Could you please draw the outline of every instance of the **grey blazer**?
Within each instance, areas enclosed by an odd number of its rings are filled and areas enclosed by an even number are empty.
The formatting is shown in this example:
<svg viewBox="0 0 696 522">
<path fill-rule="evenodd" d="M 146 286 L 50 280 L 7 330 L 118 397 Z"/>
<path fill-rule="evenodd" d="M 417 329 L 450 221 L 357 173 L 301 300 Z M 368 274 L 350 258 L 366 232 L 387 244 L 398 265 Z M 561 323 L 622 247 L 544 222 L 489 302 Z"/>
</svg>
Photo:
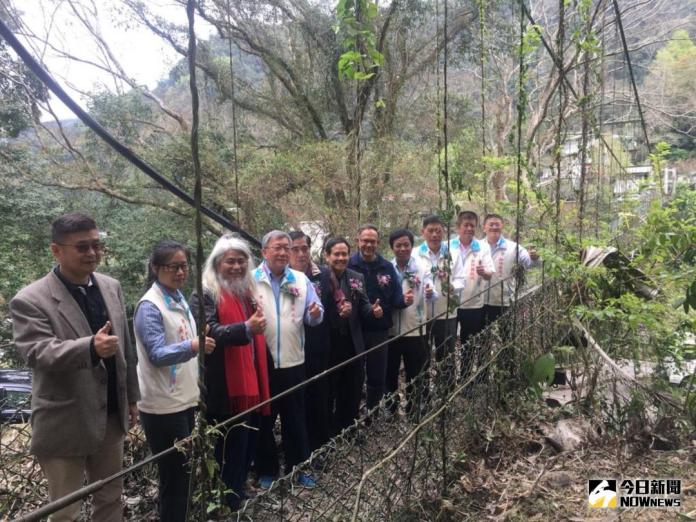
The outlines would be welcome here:
<svg viewBox="0 0 696 522">
<path fill-rule="evenodd" d="M 52 270 L 48 275 L 20 290 L 10 303 L 10 308 L 15 344 L 33 372 L 31 453 L 42 456 L 82 456 L 95 453 L 104 439 L 107 417 L 107 371 L 102 361 L 93 367 L 90 354 L 91 329 L 77 302 Z M 128 404 L 136 402 L 139 398 L 135 351 L 131 343 L 120 284 L 114 279 L 101 274 L 94 274 L 105 303 L 113 334 L 119 336 L 119 349 L 116 355 L 117 390 L 120 418 L 124 433 L 128 431 Z"/>
</svg>

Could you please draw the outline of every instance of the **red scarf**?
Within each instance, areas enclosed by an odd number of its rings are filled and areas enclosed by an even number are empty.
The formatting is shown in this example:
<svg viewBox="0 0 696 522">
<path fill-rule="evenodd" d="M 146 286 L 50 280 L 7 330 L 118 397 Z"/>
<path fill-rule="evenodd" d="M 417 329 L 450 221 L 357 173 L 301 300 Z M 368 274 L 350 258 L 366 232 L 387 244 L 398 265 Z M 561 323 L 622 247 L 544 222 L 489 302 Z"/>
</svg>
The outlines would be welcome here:
<svg viewBox="0 0 696 522">
<path fill-rule="evenodd" d="M 265 341 L 263 334 L 257 334 L 252 337 L 252 342 L 243 346 L 227 345 L 223 346 L 224 354 L 225 376 L 231 410 L 235 413 L 244 411 L 270 398 Z M 221 325 L 245 322 L 253 312 L 253 307 L 249 298 L 242 301 L 222 289 L 218 309 L 218 317 Z M 261 415 L 270 415 L 271 411 L 269 403 L 260 409 Z"/>
</svg>

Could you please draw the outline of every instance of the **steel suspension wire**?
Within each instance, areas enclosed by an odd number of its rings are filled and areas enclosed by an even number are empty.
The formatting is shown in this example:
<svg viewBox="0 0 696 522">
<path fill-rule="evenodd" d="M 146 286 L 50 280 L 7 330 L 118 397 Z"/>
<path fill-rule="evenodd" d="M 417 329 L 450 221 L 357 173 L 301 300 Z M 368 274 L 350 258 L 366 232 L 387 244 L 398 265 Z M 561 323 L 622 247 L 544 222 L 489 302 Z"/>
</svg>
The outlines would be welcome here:
<svg viewBox="0 0 696 522">
<path fill-rule="evenodd" d="M 233 168 L 235 184 L 236 214 L 237 223 L 241 226 L 240 213 L 240 201 L 239 182 L 238 163 L 237 124 L 234 73 L 233 60 L 232 53 L 233 49 L 231 31 L 231 23 L 230 0 L 227 0 L 227 14 L 228 36 L 228 52 L 230 76 L 230 94 L 232 114 L 233 148 Z"/>
<path fill-rule="evenodd" d="M 518 61 L 519 73 L 518 86 L 517 121 L 516 144 L 516 152 L 517 156 L 516 167 L 516 229 L 515 266 L 519 267 L 521 224 L 521 191 L 522 169 L 522 127 L 524 120 L 524 115 L 526 108 L 526 102 L 525 79 L 526 75 L 525 54 L 525 33 L 524 0 L 519 0 L 520 4 L 519 26 Z M 517 306 L 519 288 L 520 284 L 515 284 L 514 299 L 514 306 Z M 516 336 L 516 314 L 513 314 L 512 336 Z"/>
<path fill-rule="evenodd" d="M 581 108 L 581 133 L 580 156 L 580 178 L 579 197 L 578 220 L 579 239 L 582 243 L 584 228 L 586 196 L 585 191 L 587 172 L 587 157 L 589 124 L 590 78 L 590 57 L 589 52 L 585 49 L 583 55 L 582 96 L 580 100 Z M 592 20 L 588 17 L 585 29 L 585 36 L 587 37 L 591 34 Z"/>
<path fill-rule="evenodd" d="M 15 36 L 4 21 L 0 19 L 0 35 L 12 48 L 37 78 L 45 85 L 88 127 L 106 143 L 138 169 L 188 205 L 195 207 L 195 199 L 166 178 L 111 134 L 105 128 L 83 109 L 79 105 L 53 78 L 39 63 Z M 260 242 L 253 236 L 221 215 L 205 206 L 201 206 L 200 212 L 224 227 L 237 233 L 255 246 L 260 247 Z"/>
<path fill-rule="evenodd" d="M 199 150 L 199 96 L 197 84 L 196 63 L 197 44 L 195 30 L 195 0 L 187 0 L 186 10 L 188 21 L 188 57 L 189 83 L 191 98 L 192 122 L 190 136 L 191 153 L 195 180 L 194 196 L 196 213 L 195 220 L 196 246 L 196 287 L 197 295 L 203 296 L 202 272 L 203 264 L 205 260 L 202 239 L 202 177 Z M 205 433 L 207 424 L 206 418 L 207 408 L 206 404 L 207 394 L 204 377 L 205 373 L 205 341 L 207 330 L 201 326 L 206 324 L 205 306 L 199 306 L 197 321 L 200 326 L 198 333 L 198 386 L 200 390 L 196 423 L 199 435 Z M 193 440 L 193 464 L 191 472 L 191 478 L 195 477 L 198 469 L 208 483 L 211 477 L 205 464 L 206 456 L 206 440 L 200 436 Z M 189 508 L 195 480 L 190 480 L 187 502 L 187 509 Z M 195 465 L 198 458 L 198 466 Z M 203 509 L 201 516 L 205 513 Z"/>
<path fill-rule="evenodd" d="M 480 95 L 481 105 L 481 129 L 482 153 L 481 163 L 483 170 L 483 178 L 484 204 L 483 209 L 485 214 L 487 213 L 488 203 L 488 170 L 485 163 L 485 157 L 487 153 L 486 128 L 486 123 L 485 68 L 485 28 L 486 0 L 479 0 L 479 22 L 480 44 L 479 66 L 481 79 L 480 86 L 481 91 Z"/>
<path fill-rule="evenodd" d="M 565 83 L 561 80 L 558 86 L 558 101 L 559 107 L 555 141 L 556 182 L 555 193 L 555 233 L 554 237 L 555 253 L 558 254 L 560 237 L 561 189 L 562 155 L 564 115 L 566 100 L 566 88 Z M 564 63 L 565 29 L 565 0 L 559 0 L 559 21 L 556 46 L 560 63 L 560 67 L 557 71 L 559 77 L 563 75 Z"/>
<path fill-rule="evenodd" d="M 449 274 L 451 269 L 450 264 L 451 254 L 449 250 L 450 240 L 449 242 L 450 226 L 452 220 L 451 211 L 453 207 L 450 192 L 450 188 L 448 164 L 448 0 L 444 0 L 443 11 L 444 18 L 443 21 L 443 130 L 444 152 L 444 164 L 442 172 L 445 186 L 445 198 L 448 218 L 447 223 L 447 245 L 445 265 Z M 447 492 L 447 469 L 448 459 L 445 445 L 442 445 L 441 454 L 443 473 L 442 490 L 443 496 Z M 448 284 L 446 300 L 448 304 L 445 314 L 445 319 L 448 320 L 450 311 L 449 302 L 452 289 L 452 285 Z M 440 434 L 443 439 L 446 439 L 446 427 L 444 415 L 440 423 Z"/>
<path fill-rule="evenodd" d="M 598 161 L 596 177 L 597 181 L 595 204 L 595 239 L 599 239 L 599 229 L 600 209 L 603 196 L 604 185 L 601 180 L 604 176 L 604 147 L 599 143 L 597 154 Z M 598 127 L 599 137 L 603 136 L 604 110 L 605 84 L 604 78 L 605 76 L 605 55 L 606 45 L 605 30 L 602 31 L 601 53 L 600 70 L 601 72 L 599 76 L 600 88 L 599 120 Z M 602 26 L 606 27 L 606 10 L 604 10 L 603 17 Z"/>
<path fill-rule="evenodd" d="M 631 83 L 634 94 L 646 145 L 649 151 L 651 150 L 651 146 L 647 130 L 641 103 L 636 83 L 633 69 L 622 21 L 620 8 L 617 0 L 613 0 L 613 4 L 616 18 L 616 22 L 620 33 L 621 41 L 627 64 Z"/>
</svg>

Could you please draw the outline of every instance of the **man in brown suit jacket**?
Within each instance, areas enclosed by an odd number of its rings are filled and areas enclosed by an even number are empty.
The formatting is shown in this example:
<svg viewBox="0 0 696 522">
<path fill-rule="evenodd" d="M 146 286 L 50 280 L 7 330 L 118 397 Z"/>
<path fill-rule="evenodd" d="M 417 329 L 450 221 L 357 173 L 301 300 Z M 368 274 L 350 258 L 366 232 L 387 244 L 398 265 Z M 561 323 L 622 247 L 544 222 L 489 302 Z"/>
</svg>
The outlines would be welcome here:
<svg viewBox="0 0 696 522">
<path fill-rule="evenodd" d="M 136 402 L 139 398 L 135 352 L 131 345 L 120 284 L 114 279 L 94 272 L 103 252 L 103 247 L 95 222 L 84 214 L 70 213 L 53 221 L 51 250 L 59 265 L 47 275 L 24 288 L 11 300 L 10 309 L 16 346 L 33 372 L 31 452 L 36 456 L 48 481 L 50 499 L 55 500 L 83 486 L 85 475 L 90 483 L 118 472 L 122 467 L 124 435 L 137 420 Z M 92 521 L 122 521 L 121 491 L 123 482 L 117 479 L 94 494 Z M 77 502 L 51 515 L 50 521 L 77 520 L 81 504 Z"/>
</svg>

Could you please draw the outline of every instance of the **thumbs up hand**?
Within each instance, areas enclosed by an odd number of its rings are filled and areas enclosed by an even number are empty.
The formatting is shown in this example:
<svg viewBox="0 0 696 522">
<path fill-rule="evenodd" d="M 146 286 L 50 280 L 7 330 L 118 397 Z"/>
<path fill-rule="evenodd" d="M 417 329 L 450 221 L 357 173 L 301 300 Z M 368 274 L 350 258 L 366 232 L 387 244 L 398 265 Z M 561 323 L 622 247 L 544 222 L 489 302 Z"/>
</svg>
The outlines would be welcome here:
<svg viewBox="0 0 696 522">
<path fill-rule="evenodd" d="M 252 316 L 246 321 L 246 323 L 251 333 L 256 334 L 263 332 L 266 326 L 266 320 L 264 316 L 262 306 L 258 305 L 256 310 Z"/>
<path fill-rule="evenodd" d="M 214 351 L 216 344 L 215 340 L 207 335 L 209 328 L 206 324 L 205 335 L 206 333 L 204 350 L 206 354 L 210 354 Z M 199 337 L 195 337 L 191 343 L 191 349 L 194 354 L 197 354 L 199 351 Z"/>
<path fill-rule="evenodd" d="M 312 302 L 309 308 L 309 312 L 310 318 L 315 319 L 316 319 L 320 316 L 321 312 L 321 308 L 318 306 L 316 302 Z"/>
<path fill-rule="evenodd" d="M 110 335 L 111 329 L 111 324 L 108 320 L 104 325 L 94 336 L 94 347 L 95 351 L 100 358 L 107 358 L 113 356 L 118 349 L 118 336 Z"/>
<path fill-rule="evenodd" d="M 341 303 L 339 307 L 339 316 L 342 318 L 346 318 L 350 316 L 352 312 L 352 303 L 348 300 L 344 299 Z"/>
<path fill-rule="evenodd" d="M 414 294 L 413 289 L 409 288 L 409 289 L 404 295 L 404 299 L 406 306 L 410 306 L 414 301 Z"/>
<path fill-rule="evenodd" d="M 433 288 L 431 284 L 429 283 L 427 283 L 424 289 L 424 291 L 426 299 L 431 299 L 433 295 Z"/>
<path fill-rule="evenodd" d="M 383 310 L 380 305 L 380 302 L 379 297 L 372 306 L 372 310 L 373 316 L 377 319 L 381 318 L 383 315 Z"/>
<path fill-rule="evenodd" d="M 476 268 L 476 273 L 484 279 L 487 280 L 491 279 L 491 277 L 492 273 L 487 272 L 484 267 L 481 259 L 479 259 L 479 262 Z"/>
</svg>

